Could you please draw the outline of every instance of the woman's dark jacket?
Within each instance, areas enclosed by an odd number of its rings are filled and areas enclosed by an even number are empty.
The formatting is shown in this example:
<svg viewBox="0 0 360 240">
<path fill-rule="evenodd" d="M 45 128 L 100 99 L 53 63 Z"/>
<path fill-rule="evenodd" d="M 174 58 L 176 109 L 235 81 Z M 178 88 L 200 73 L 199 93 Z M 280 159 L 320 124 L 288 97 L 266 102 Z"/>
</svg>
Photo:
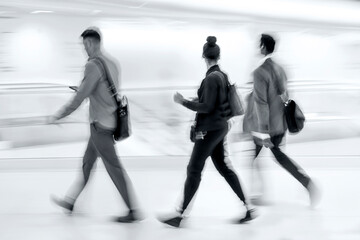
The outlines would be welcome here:
<svg viewBox="0 0 360 240">
<path fill-rule="evenodd" d="M 216 130 L 228 127 L 227 118 L 224 114 L 224 110 L 222 106 L 226 105 L 227 100 L 228 88 L 227 89 L 228 78 L 226 74 L 221 71 L 218 65 L 215 65 L 207 70 L 206 76 L 203 80 L 197 93 L 198 95 L 198 101 L 193 101 L 185 100 L 183 104 L 186 107 L 192 110 L 197 112 L 196 123 L 196 131 L 209 131 Z M 219 72 L 224 76 L 222 77 L 213 72 Z"/>
</svg>

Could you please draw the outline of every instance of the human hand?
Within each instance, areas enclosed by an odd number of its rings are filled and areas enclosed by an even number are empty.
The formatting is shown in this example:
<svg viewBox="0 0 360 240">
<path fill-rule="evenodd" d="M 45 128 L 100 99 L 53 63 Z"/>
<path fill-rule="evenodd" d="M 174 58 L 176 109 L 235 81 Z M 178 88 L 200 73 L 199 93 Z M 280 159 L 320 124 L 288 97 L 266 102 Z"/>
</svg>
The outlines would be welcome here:
<svg viewBox="0 0 360 240">
<path fill-rule="evenodd" d="M 184 98 L 180 93 L 176 92 L 173 97 L 174 101 L 177 103 L 182 104 L 184 102 Z"/>
<path fill-rule="evenodd" d="M 270 139 L 271 138 L 267 138 L 262 140 L 262 145 L 267 148 L 273 148 L 274 146 Z"/>
<path fill-rule="evenodd" d="M 267 148 L 273 148 L 274 146 L 272 142 L 271 143 L 270 135 L 268 134 L 261 133 L 252 131 L 251 133 L 253 137 L 256 144 L 262 146 L 266 147 Z"/>
</svg>

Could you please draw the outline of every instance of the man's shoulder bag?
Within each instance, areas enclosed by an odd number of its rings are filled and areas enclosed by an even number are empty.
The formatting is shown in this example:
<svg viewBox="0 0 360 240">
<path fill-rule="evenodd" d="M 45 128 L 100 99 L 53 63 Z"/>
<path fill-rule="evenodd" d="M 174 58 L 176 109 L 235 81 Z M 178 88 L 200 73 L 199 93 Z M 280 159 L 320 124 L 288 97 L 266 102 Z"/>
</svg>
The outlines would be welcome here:
<svg viewBox="0 0 360 240">
<path fill-rule="evenodd" d="M 294 134 L 299 132 L 303 129 L 305 121 L 305 117 L 299 106 L 298 106 L 294 100 L 289 99 L 288 101 L 284 102 L 284 111 L 285 117 L 289 132 Z"/>
<path fill-rule="evenodd" d="M 123 140 L 127 138 L 131 135 L 131 126 L 129 110 L 129 106 L 127 97 L 124 94 L 120 100 L 119 100 L 117 96 L 118 95 L 116 87 L 113 81 L 110 73 L 105 62 L 102 58 L 98 57 L 99 58 L 96 58 L 101 65 L 104 70 L 105 74 L 105 78 L 107 79 L 109 85 L 109 89 L 117 107 L 116 112 L 116 119 L 117 119 L 116 123 L 116 128 L 113 134 L 114 139 L 115 141 L 119 141 Z"/>
<path fill-rule="evenodd" d="M 280 89 L 279 80 L 279 75 L 274 67 L 273 67 L 272 71 L 273 70 L 275 75 L 277 79 L 273 79 L 275 80 L 275 84 L 276 90 L 284 105 L 284 112 L 285 118 L 289 132 L 294 134 L 298 133 L 303 129 L 305 121 L 305 117 L 302 111 L 298 105 L 294 100 L 290 99 L 285 99 L 288 98 L 286 92 L 285 90 L 285 94 L 282 94 Z M 286 97 L 283 96 L 286 95 Z"/>
</svg>

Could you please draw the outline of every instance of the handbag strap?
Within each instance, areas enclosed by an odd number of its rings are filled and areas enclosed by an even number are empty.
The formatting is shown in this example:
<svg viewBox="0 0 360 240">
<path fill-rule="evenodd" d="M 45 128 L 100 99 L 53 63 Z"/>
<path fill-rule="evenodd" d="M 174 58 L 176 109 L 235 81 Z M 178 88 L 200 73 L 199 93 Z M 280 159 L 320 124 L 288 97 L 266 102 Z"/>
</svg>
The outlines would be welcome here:
<svg viewBox="0 0 360 240">
<path fill-rule="evenodd" d="M 115 85 L 113 80 L 112 79 L 111 75 L 107 66 L 104 59 L 100 57 L 96 57 L 95 60 L 97 60 L 98 64 L 99 62 L 102 69 L 103 69 L 105 73 L 105 77 L 109 85 L 108 89 L 110 90 L 112 94 L 111 95 L 115 101 L 117 106 L 120 107 L 121 105 L 121 104 L 118 99 L 117 96 L 118 93 Z"/>
<path fill-rule="evenodd" d="M 231 85 L 228 79 L 226 79 L 225 78 L 222 72 L 218 71 L 215 71 L 210 74 L 214 74 L 220 77 L 222 81 L 223 80 L 225 79 L 227 84 L 228 87 Z"/>
<path fill-rule="evenodd" d="M 231 87 L 232 86 L 229 80 L 228 79 L 227 77 L 226 79 L 223 73 L 220 71 L 215 71 L 210 74 L 214 74 L 220 77 L 220 78 L 223 82 L 225 78 L 226 84 L 226 86 L 228 89 L 228 91 Z M 234 85 L 233 87 L 235 87 Z M 228 100 L 229 102 L 229 99 Z"/>
</svg>

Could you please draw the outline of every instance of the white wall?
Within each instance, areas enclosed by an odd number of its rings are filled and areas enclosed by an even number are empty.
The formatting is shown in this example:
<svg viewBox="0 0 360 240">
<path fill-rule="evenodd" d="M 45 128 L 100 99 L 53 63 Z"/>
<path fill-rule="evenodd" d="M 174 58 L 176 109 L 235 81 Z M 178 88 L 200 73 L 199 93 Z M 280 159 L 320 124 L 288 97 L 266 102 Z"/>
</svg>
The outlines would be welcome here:
<svg viewBox="0 0 360 240">
<path fill-rule="evenodd" d="M 2 19 L 0 23 L 0 119 L 14 118 L 26 116 L 44 116 L 52 114 L 71 96 L 71 92 L 50 94 L 36 93 L 23 95 L 3 83 L 27 83 L 38 82 L 62 84 L 67 85 L 77 85 L 82 78 L 83 68 L 87 58 L 81 44 L 80 33 L 89 26 L 97 25 L 103 31 L 104 49 L 120 61 L 122 69 L 122 87 L 127 90 L 133 88 L 172 87 L 181 91 L 181 86 L 197 86 L 204 76 L 206 69 L 202 56 L 202 47 L 208 35 L 215 35 L 221 48 L 221 66 L 229 75 L 231 80 L 241 85 L 251 80 L 251 71 L 255 68 L 260 56 L 257 49 L 259 34 L 263 32 L 273 33 L 278 40 L 276 57 L 286 68 L 291 81 L 309 84 L 320 81 L 321 89 L 328 87 L 330 82 L 343 86 L 359 86 L 357 80 L 360 73 L 358 56 L 360 48 L 358 44 L 360 34 L 358 29 L 341 29 L 328 27 L 324 29 L 317 26 L 312 27 L 289 23 L 251 22 L 239 22 L 221 19 L 214 21 L 203 19 L 183 19 L 183 21 L 174 21 L 170 18 L 120 18 L 78 17 L 70 15 L 42 14 L 20 14 L 16 18 Z M 302 101 L 305 106 L 310 106 L 311 112 L 319 113 L 325 109 L 336 114 L 353 114 L 351 105 L 345 110 L 341 106 L 344 102 L 356 104 L 358 100 L 356 91 L 350 95 L 345 92 L 339 92 L 336 96 L 339 104 L 328 104 L 327 98 L 335 100 L 331 94 L 321 95 L 313 91 L 300 96 L 307 96 Z M 85 120 L 86 109 L 82 108 L 75 119 Z M 169 110 L 171 101 L 166 99 L 167 106 L 163 105 L 163 114 Z M 159 104 L 158 99 L 152 103 L 149 99 L 143 104 Z M 139 108 L 138 116 L 142 116 L 144 110 Z M 323 104 L 311 104 L 315 102 L 320 103 L 319 95 Z M 7 137 L 0 134 L 0 140 Z"/>
</svg>

